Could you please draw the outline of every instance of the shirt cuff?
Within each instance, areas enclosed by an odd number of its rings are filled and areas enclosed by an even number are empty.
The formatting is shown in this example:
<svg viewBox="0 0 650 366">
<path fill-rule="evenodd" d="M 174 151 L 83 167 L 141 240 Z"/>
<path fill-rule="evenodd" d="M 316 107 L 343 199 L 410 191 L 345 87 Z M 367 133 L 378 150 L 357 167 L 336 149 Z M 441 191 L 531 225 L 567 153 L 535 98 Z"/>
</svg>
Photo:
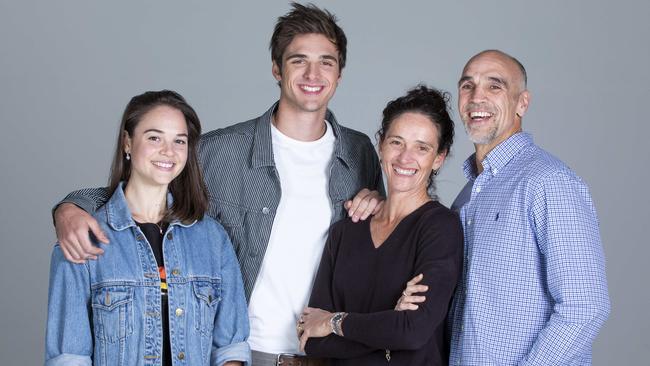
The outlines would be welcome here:
<svg viewBox="0 0 650 366">
<path fill-rule="evenodd" d="M 233 343 L 219 348 L 212 346 L 211 363 L 212 366 L 219 366 L 223 364 L 228 361 L 239 361 L 243 362 L 244 366 L 251 366 L 251 353 L 249 345 L 247 342 L 243 341 L 244 342 Z"/>
</svg>

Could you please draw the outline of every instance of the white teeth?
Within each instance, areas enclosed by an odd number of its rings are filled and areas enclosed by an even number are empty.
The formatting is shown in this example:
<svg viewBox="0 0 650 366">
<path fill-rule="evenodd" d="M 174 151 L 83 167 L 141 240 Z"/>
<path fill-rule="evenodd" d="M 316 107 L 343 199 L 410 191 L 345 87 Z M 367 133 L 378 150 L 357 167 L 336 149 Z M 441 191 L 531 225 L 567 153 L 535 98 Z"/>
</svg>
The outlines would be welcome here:
<svg viewBox="0 0 650 366">
<path fill-rule="evenodd" d="M 153 162 L 154 165 L 164 168 L 168 169 L 173 167 L 174 164 L 170 162 Z"/>
<path fill-rule="evenodd" d="M 416 173 L 416 169 L 402 169 L 394 167 L 394 169 L 398 174 L 405 175 L 413 175 Z"/>
<path fill-rule="evenodd" d="M 319 86 L 315 86 L 315 87 L 303 85 L 304 86 L 301 86 L 302 89 L 308 92 L 316 92 L 321 90 L 323 88 Z"/>
<path fill-rule="evenodd" d="M 470 112 L 470 117 L 473 118 L 484 118 L 491 117 L 492 115 L 492 113 L 479 111 L 474 111 L 476 112 Z"/>
</svg>

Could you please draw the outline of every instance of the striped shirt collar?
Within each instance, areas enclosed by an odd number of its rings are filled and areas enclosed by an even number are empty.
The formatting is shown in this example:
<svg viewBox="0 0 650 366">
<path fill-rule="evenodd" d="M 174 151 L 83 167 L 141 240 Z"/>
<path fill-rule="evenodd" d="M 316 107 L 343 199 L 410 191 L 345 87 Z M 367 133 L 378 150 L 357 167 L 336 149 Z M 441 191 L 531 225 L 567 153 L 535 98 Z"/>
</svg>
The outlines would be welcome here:
<svg viewBox="0 0 650 366">
<path fill-rule="evenodd" d="M 490 171 L 494 176 L 513 159 L 519 152 L 529 145 L 533 144 L 533 137 L 528 133 L 524 132 L 520 132 L 513 135 L 498 145 L 488 153 L 482 163 L 484 171 Z M 463 167 L 464 174 L 467 179 L 472 180 L 476 179 L 476 154 L 474 153 L 464 162 Z"/>
<path fill-rule="evenodd" d="M 277 108 L 279 102 L 277 102 L 258 119 L 255 128 L 255 132 L 253 146 L 253 151 L 251 159 L 251 166 L 255 168 L 266 166 L 274 166 L 271 130 L 271 124 L 272 116 Z M 349 168 L 353 169 L 360 168 L 355 165 L 356 160 L 351 155 L 346 141 L 342 141 L 346 137 L 341 133 L 342 128 L 338 123 L 334 114 L 328 108 L 325 118 L 330 124 L 336 139 L 334 147 L 334 156 L 342 160 Z"/>
</svg>

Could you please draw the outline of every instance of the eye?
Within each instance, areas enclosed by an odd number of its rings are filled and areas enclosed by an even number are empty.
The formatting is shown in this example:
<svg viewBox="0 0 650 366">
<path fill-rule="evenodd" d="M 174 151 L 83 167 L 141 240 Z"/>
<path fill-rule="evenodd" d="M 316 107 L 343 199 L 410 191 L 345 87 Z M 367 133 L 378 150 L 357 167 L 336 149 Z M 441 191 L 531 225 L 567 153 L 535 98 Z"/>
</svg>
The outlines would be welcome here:
<svg viewBox="0 0 650 366">
<path fill-rule="evenodd" d="M 153 135 L 147 138 L 148 140 L 156 142 L 160 141 L 160 137 Z"/>
<path fill-rule="evenodd" d="M 491 86 L 490 84 L 490 89 L 493 90 L 499 90 L 503 88 L 500 85 L 496 84 L 492 84 Z"/>
<path fill-rule="evenodd" d="M 465 83 L 460 86 L 461 91 L 462 90 L 471 90 L 473 87 L 473 85 L 469 83 Z"/>
<path fill-rule="evenodd" d="M 390 139 L 389 144 L 395 146 L 399 146 L 401 145 L 401 141 L 397 140 L 391 140 Z"/>
<path fill-rule="evenodd" d="M 418 151 L 424 153 L 428 152 L 432 149 L 428 146 L 424 145 L 420 145 L 418 148 Z"/>
<path fill-rule="evenodd" d="M 177 139 L 174 141 L 178 144 L 183 145 L 187 144 L 187 141 L 183 139 Z"/>
<path fill-rule="evenodd" d="M 296 58 L 297 59 L 293 59 L 291 63 L 297 65 L 303 64 L 305 62 L 304 59 Z"/>
<path fill-rule="evenodd" d="M 325 66 L 330 66 L 328 67 L 334 66 L 334 62 L 330 60 L 323 60 L 322 63 Z"/>
</svg>

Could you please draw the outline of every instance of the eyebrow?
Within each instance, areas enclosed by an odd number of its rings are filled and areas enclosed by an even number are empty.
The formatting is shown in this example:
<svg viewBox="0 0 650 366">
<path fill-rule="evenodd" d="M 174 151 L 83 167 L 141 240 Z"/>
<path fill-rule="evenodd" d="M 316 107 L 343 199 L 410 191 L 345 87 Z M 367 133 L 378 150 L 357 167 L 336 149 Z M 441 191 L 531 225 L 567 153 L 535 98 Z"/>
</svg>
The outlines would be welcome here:
<svg viewBox="0 0 650 366">
<path fill-rule="evenodd" d="M 415 140 L 415 142 L 421 144 L 426 145 L 432 148 L 434 147 L 431 143 L 421 140 Z M 390 138 L 394 138 L 405 141 L 406 140 L 402 137 L 398 135 L 390 135 L 386 137 L 387 139 Z"/>
<path fill-rule="evenodd" d="M 501 84 L 506 87 L 508 86 L 508 84 L 505 80 L 505 79 L 500 78 L 496 77 L 488 77 L 488 81 L 489 80 L 493 82 L 497 82 L 495 83 Z"/>
<path fill-rule="evenodd" d="M 460 86 L 463 82 L 472 80 L 473 79 L 469 76 L 462 76 L 458 82 L 458 86 Z"/>
<path fill-rule="evenodd" d="M 143 134 L 146 133 L 150 132 L 154 132 L 164 134 L 164 131 L 157 129 L 152 128 L 144 131 Z M 177 136 L 188 137 L 188 134 L 186 133 L 181 133 L 179 134 L 175 135 Z"/>
<path fill-rule="evenodd" d="M 308 57 L 307 55 L 303 54 L 291 54 L 293 55 L 289 55 L 286 59 L 288 61 L 294 59 L 307 59 Z M 324 60 L 322 59 L 330 60 L 334 62 L 338 62 L 338 59 L 331 55 L 327 54 L 319 57 L 319 59 Z"/>
<path fill-rule="evenodd" d="M 504 79 L 497 77 L 487 77 L 489 81 L 497 83 L 507 87 L 510 85 Z M 462 76 L 458 82 L 458 86 L 460 86 L 463 82 L 472 80 L 472 77 L 468 76 Z"/>
</svg>

